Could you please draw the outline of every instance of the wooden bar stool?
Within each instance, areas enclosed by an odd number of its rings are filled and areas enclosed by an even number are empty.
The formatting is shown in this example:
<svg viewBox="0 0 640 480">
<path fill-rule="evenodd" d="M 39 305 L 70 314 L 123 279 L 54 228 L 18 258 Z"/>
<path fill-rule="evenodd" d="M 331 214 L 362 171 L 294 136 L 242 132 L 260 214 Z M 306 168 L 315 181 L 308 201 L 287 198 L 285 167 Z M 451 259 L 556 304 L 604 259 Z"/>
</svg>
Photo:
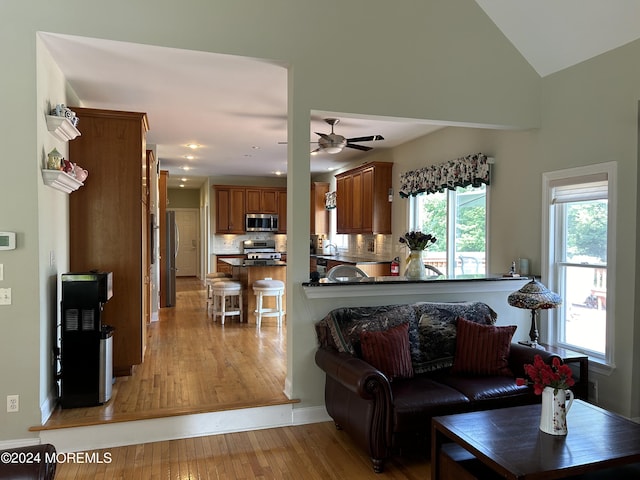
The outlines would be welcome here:
<svg viewBox="0 0 640 480">
<path fill-rule="evenodd" d="M 211 310 L 212 305 L 213 307 L 213 300 L 212 285 L 217 281 L 230 279 L 231 275 L 227 273 L 221 272 L 214 272 L 206 274 L 205 280 L 207 304 L 206 302 L 207 315 Z"/>
<path fill-rule="evenodd" d="M 256 309 L 254 313 L 256 317 L 256 326 L 260 328 L 262 317 L 278 317 L 278 322 L 277 324 L 280 328 L 282 324 L 282 319 L 285 313 L 282 301 L 284 293 L 285 285 L 282 281 L 269 278 L 255 281 L 252 286 L 256 299 Z M 263 301 L 264 297 L 270 296 L 275 297 L 275 308 L 270 308 L 264 307 Z"/>
<path fill-rule="evenodd" d="M 243 308 L 242 299 L 242 285 L 237 282 L 225 280 L 221 280 L 212 284 L 212 303 L 213 307 L 212 311 L 214 322 L 217 316 L 221 316 L 221 324 L 224 325 L 226 316 L 238 315 L 241 323 L 242 321 Z M 227 310 L 227 300 L 229 300 L 230 310 Z"/>
</svg>

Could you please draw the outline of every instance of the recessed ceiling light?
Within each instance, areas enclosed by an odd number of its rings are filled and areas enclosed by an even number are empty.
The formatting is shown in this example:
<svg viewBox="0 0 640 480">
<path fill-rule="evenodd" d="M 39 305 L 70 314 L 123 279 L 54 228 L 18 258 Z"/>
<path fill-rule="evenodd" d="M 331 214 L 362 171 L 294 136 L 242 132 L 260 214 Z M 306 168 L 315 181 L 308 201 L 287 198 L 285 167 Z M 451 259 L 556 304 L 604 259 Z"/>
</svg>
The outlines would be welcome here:
<svg viewBox="0 0 640 480">
<path fill-rule="evenodd" d="M 180 189 L 181 188 L 184 188 L 186 186 L 183 184 L 179 184 Z"/>
<path fill-rule="evenodd" d="M 192 168 L 188 166 L 182 166 L 181 168 L 186 171 L 190 170 Z"/>
<path fill-rule="evenodd" d="M 194 150 L 200 148 L 200 145 L 193 143 L 191 143 L 186 145 L 187 147 Z"/>
<path fill-rule="evenodd" d="M 274 171 L 276 172 L 272 172 L 277 176 L 279 176 L 283 174 L 283 172 L 279 171 Z"/>
<path fill-rule="evenodd" d="M 183 182 L 187 182 L 189 180 L 186 178 L 181 178 L 182 183 Z"/>
<path fill-rule="evenodd" d="M 259 150 L 261 148 L 258 146 L 252 146 L 251 148 L 255 150 Z"/>
<path fill-rule="evenodd" d="M 192 155 L 185 155 L 184 158 L 190 160 L 192 160 L 196 157 Z"/>
</svg>

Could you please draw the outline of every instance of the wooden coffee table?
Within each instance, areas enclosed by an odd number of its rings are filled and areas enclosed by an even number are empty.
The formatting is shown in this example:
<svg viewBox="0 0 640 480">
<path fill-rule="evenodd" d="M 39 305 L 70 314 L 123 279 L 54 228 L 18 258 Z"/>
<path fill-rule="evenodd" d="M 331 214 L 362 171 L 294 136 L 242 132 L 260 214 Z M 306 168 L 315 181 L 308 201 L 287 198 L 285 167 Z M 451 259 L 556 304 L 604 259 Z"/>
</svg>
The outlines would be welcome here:
<svg viewBox="0 0 640 480">
<path fill-rule="evenodd" d="M 640 462 L 640 425 L 615 414 L 580 400 L 575 400 L 567 416 L 568 432 L 567 436 L 552 436 L 539 430 L 541 404 L 437 417 L 432 420 L 432 433 L 431 478 L 435 480 L 486 478 L 529 479 L 557 479 Z"/>
</svg>

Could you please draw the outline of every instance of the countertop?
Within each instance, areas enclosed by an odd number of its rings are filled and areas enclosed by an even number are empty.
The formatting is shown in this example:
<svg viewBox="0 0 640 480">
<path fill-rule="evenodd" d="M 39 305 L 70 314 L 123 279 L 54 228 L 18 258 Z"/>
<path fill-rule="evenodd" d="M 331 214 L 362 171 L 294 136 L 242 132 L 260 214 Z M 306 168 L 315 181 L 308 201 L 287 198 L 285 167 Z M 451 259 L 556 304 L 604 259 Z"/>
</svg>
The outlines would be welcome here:
<svg viewBox="0 0 640 480">
<path fill-rule="evenodd" d="M 405 276 L 388 276 L 366 277 L 337 277 L 334 281 L 327 278 L 322 278 L 317 282 L 306 282 L 302 284 L 305 287 L 319 287 L 345 285 L 361 285 L 384 284 L 417 284 L 438 283 L 471 282 L 502 281 L 525 280 L 531 280 L 527 277 L 506 277 L 501 275 L 481 274 L 467 274 L 449 277 L 444 275 L 427 277 L 429 278 L 422 280 L 407 279 Z"/>
<path fill-rule="evenodd" d="M 244 267 L 248 268 L 255 267 L 277 267 L 286 266 L 287 264 L 286 262 L 277 260 L 272 264 L 266 265 L 245 265 L 245 258 L 222 258 L 219 260 L 234 267 Z"/>
<path fill-rule="evenodd" d="M 381 258 L 374 255 L 360 255 L 338 254 L 334 255 L 322 254 L 311 254 L 310 256 L 318 259 L 322 259 L 334 261 L 351 264 L 386 264 L 391 263 L 392 260 L 386 260 Z"/>
</svg>

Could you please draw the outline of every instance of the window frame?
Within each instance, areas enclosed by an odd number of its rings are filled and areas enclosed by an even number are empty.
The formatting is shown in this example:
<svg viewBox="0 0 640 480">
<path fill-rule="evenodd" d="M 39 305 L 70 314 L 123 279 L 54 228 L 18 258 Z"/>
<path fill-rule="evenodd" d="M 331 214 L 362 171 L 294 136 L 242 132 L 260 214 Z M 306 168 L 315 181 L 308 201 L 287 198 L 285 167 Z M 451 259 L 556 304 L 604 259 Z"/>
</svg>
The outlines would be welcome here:
<svg viewBox="0 0 640 480">
<path fill-rule="evenodd" d="M 556 252 L 559 247 L 555 206 L 552 202 L 554 184 L 561 182 L 567 184 L 582 184 L 586 178 L 605 174 L 607 181 L 607 273 L 606 288 L 611 294 L 607 296 L 605 353 L 601 355 L 584 348 L 566 344 L 560 341 L 560 322 L 559 313 L 554 309 L 546 310 L 548 321 L 542 335 L 545 343 L 583 353 L 588 356 L 592 367 L 599 373 L 609 374 L 615 366 L 615 277 L 616 253 L 615 242 L 617 202 L 617 161 L 542 173 L 542 242 L 541 271 L 543 283 L 550 289 L 561 294 L 562 287 L 559 269 L 556 268 Z"/>
<path fill-rule="evenodd" d="M 456 204 L 457 191 L 448 189 L 445 191 L 447 204 L 446 219 L 447 245 L 446 251 L 447 269 L 444 273 L 451 278 L 456 275 L 455 271 L 457 264 L 457 260 L 455 246 L 456 232 L 455 225 L 456 211 L 450 206 Z M 490 236 L 489 232 L 490 218 L 490 184 L 485 184 L 485 243 L 484 248 L 485 252 L 485 273 L 486 275 L 489 263 L 489 240 Z M 419 228 L 418 200 L 420 195 L 428 195 L 428 192 L 410 197 L 407 223 L 409 226 L 409 230 L 415 230 Z"/>
</svg>

